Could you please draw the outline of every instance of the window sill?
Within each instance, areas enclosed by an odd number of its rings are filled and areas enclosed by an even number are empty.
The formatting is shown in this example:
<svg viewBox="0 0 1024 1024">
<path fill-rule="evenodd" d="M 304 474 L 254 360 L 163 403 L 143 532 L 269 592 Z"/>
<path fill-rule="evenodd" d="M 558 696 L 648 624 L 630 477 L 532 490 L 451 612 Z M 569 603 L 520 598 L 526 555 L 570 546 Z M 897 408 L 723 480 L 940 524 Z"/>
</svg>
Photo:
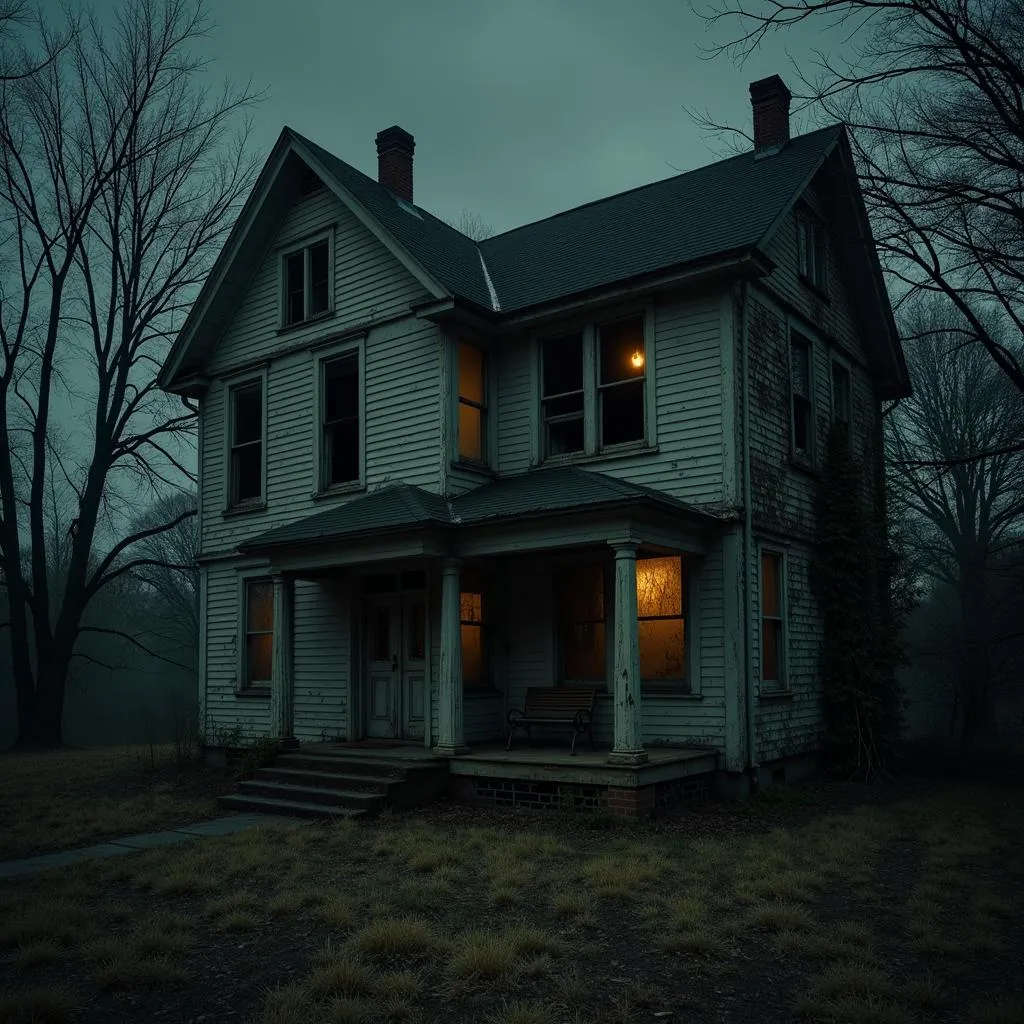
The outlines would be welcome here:
<svg viewBox="0 0 1024 1024">
<path fill-rule="evenodd" d="M 465 460 L 453 460 L 450 464 L 450 468 L 460 471 L 469 472 L 490 478 L 497 478 L 498 474 L 491 467 L 484 463 Z"/>
<path fill-rule="evenodd" d="M 790 689 L 780 688 L 766 688 L 762 686 L 759 693 L 759 700 L 764 701 L 778 701 L 782 702 L 792 700 L 794 692 Z"/>
<path fill-rule="evenodd" d="M 362 482 L 354 482 L 344 484 L 334 485 L 311 493 L 311 500 L 318 501 L 334 497 L 358 493 L 366 490 L 366 485 Z"/>
<path fill-rule="evenodd" d="M 242 504 L 228 507 L 221 511 L 222 518 L 232 518 L 252 514 L 265 512 L 267 508 L 266 501 L 260 501 L 247 504 Z"/>
<path fill-rule="evenodd" d="M 662 684 L 654 682 L 641 681 L 641 696 L 647 696 L 670 697 L 674 699 L 698 701 L 704 699 L 701 693 L 695 693 L 687 689 L 682 689 L 679 685 Z"/>
<path fill-rule="evenodd" d="M 791 456 L 790 461 L 791 468 L 811 477 L 817 479 L 821 477 L 821 471 L 814 466 L 809 460 L 796 456 Z"/>
<path fill-rule="evenodd" d="M 235 697 L 239 699 L 254 700 L 269 700 L 271 696 L 271 686 L 250 686 L 235 692 Z"/>
<path fill-rule="evenodd" d="M 284 335 L 298 331 L 304 328 L 334 319 L 336 315 L 336 311 L 332 309 L 322 313 L 318 314 L 294 323 L 280 326 L 276 331 L 277 336 Z"/>
<path fill-rule="evenodd" d="M 547 456 L 542 460 L 541 465 L 546 466 L 554 466 L 566 464 L 578 464 L 610 461 L 614 459 L 657 454 L 660 450 L 658 446 L 641 443 L 613 447 L 594 454 L 572 453 Z"/>
<path fill-rule="evenodd" d="M 801 283 L 821 301 L 830 305 L 830 299 L 828 293 L 820 286 L 814 283 L 810 278 L 803 274 L 799 274 L 798 276 Z"/>
</svg>

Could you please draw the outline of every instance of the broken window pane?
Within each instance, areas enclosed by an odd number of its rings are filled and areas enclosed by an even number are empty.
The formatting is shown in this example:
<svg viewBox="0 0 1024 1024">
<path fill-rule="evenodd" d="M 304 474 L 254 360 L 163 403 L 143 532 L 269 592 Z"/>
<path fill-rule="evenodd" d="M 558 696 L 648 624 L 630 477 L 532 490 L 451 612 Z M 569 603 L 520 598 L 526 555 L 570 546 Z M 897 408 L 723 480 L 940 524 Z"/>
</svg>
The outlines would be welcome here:
<svg viewBox="0 0 1024 1024">
<path fill-rule="evenodd" d="M 305 251 L 290 254 L 286 259 L 286 324 L 292 324 L 300 322 L 305 318 L 305 288 L 304 279 Z"/>
<path fill-rule="evenodd" d="M 327 311 L 329 307 L 329 267 L 328 262 L 329 244 L 325 241 L 310 247 L 310 296 L 309 315 L 316 315 Z"/>
</svg>

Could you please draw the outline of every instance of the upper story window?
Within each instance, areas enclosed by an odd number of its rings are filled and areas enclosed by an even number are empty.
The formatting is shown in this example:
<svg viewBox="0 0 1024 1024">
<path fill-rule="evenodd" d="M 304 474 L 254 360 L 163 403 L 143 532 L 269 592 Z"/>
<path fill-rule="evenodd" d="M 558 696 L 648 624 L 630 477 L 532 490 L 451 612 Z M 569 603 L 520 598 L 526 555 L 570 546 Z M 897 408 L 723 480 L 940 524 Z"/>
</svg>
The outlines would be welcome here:
<svg viewBox="0 0 1024 1024">
<path fill-rule="evenodd" d="M 594 454 L 616 446 L 650 440 L 648 426 L 648 372 L 644 317 L 640 315 L 546 339 L 541 342 L 541 420 L 544 457 L 574 454 Z"/>
<path fill-rule="evenodd" d="M 361 406 L 360 361 L 358 350 L 320 361 L 320 416 L 321 420 L 320 489 L 339 485 L 358 483 L 361 478 Z"/>
<path fill-rule="evenodd" d="M 813 350 L 811 340 L 793 330 L 791 334 L 790 360 L 791 421 L 792 455 L 796 461 L 813 466 L 814 453 Z"/>
<path fill-rule="evenodd" d="M 487 462 L 487 359 L 484 350 L 465 342 L 460 342 L 457 349 L 458 369 L 458 459 L 476 462 Z"/>
<path fill-rule="evenodd" d="M 852 411 L 851 374 L 849 368 L 837 360 L 833 359 L 831 365 L 832 409 L 833 422 L 841 423 L 845 425 L 848 437 L 852 437 Z"/>
<path fill-rule="evenodd" d="M 229 506 L 237 506 L 263 501 L 264 483 L 264 392 L 262 379 L 237 384 L 229 390 L 229 434 L 230 456 L 229 479 Z"/>
<path fill-rule="evenodd" d="M 283 285 L 284 299 L 283 326 L 291 326 L 329 312 L 331 307 L 331 279 L 330 238 L 324 238 L 285 254 L 283 258 Z"/>
<path fill-rule="evenodd" d="M 824 294 L 827 290 L 827 251 L 825 229 L 820 223 L 804 215 L 797 215 L 797 234 L 798 268 L 800 276 Z"/>
</svg>

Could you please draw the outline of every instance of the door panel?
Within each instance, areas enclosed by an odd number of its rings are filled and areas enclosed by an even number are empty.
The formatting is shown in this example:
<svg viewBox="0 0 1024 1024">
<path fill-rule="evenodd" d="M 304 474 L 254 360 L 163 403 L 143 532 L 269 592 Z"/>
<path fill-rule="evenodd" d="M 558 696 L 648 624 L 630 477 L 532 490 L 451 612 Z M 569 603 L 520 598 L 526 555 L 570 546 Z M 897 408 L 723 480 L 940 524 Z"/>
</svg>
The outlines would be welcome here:
<svg viewBox="0 0 1024 1024">
<path fill-rule="evenodd" d="M 367 690 L 368 694 L 366 728 L 367 736 L 377 738 L 397 738 L 400 730 L 400 679 L 401 604 L 394 598 L 375 598 L 367 601 L 365 620 L 367 660 Z"/>
<path fill-rule="evenodd" d="M 425 599 L 419 595 L 411 595 L 405 598 L 403 620 L 403 650 L 402 654 L 403 736 L 409 739 L 422 739 L 424 735 L 424 692 L 426 657 L 426 612 Z"/>
</svg>

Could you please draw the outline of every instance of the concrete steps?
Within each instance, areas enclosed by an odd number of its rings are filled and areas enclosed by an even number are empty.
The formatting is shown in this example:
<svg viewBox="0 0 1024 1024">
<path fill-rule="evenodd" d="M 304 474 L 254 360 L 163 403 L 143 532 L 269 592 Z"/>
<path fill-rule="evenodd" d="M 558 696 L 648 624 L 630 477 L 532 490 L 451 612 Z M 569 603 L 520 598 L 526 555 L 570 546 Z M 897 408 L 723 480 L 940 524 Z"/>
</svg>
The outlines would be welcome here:
<svg viewBox="0 0 1024 1024">
<path fill-rule="evenodd" d="M 445 759 L 414 755 L 396 756 L 392 754 L 361 751 L 355 754 L 323 744 L 278 755 L 271 765 L 258 769 L 253 778 L 240 781 L 236 793 L 219 798 L 221 805 L 229 808 L 313 818 L 356 818 L 374 815 L 384 808 L 403 809 L 429 803 L 447 790 L 448 763 Z"/>
</svg>

